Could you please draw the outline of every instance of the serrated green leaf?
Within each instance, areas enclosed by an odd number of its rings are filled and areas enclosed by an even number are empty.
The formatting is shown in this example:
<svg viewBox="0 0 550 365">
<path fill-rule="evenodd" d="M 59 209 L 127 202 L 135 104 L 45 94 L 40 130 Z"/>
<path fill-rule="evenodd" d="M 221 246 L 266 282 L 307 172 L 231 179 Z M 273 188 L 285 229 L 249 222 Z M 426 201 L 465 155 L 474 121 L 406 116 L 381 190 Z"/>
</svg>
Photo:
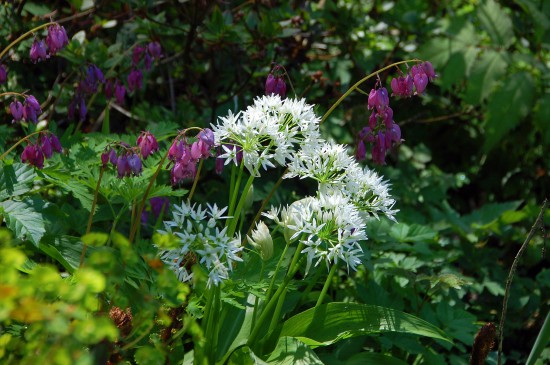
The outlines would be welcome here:
<svg viewBox="0 0 550 365">
<path fill-rule="evenodd" d="M 487 108 L 488 112 L 486 117 L 485 134 L 486 138 L 483 147 L 484 152 L 488 152 L 495 147 L 498 142 L 522 120 L 529 113 L 532 108 L 534 96 L 534 84 L 530 75 L 526 72 L 521 72 L 511 76 L 504 81 L 504 87 L 491 95 Z"/>
<path fill-rule="evenodd" d="M 474 64 L 478 52 L 477 48 L 471 47 L 464 50 L 453 53 L 444 69 L 441 72 L 441 81 L 444 87 L 448 88 L 453 85 L 462 83 L 465 79 L 469 77 L 471 69 Z"/>
<path fill-rule="evenodd" d="M 306 365 L 313 364 L 323 364 L 314 351 L 303 342 L 296 338 L 283 336 L 279 338 L 279 340 L 273 352 L 272 352 L 267 360 L 267 364 L 280 365 L 285 365 L 302 364 Z"/>
<path fill-rule="evenodd" d="M 0 170 L 0 201 L 12 198 L 26 193 L 31 190 L 33 181 L 37 176 L 34 169 L 28 165 L 20 163 L 16 163 L 9 165 L 5 163 Z"/>
<path fill-rule="evenodd" d="M 325 346 L 347 338 L 384 332 L 391 332 L 406 333 L 429 337 L 451 342 L 448 336 L 440 329 L 418 317 L 390 308 L 354 303 L 331 303 L 307 310 L 290 318 L 284 324 L 280 336 L 294 337 L 311 346 Z"/>
<path fill-rule="evenodd" d="M 21 201 L 16 201 L 8 200 L 0 203 L 0 213 L 5 219 L 7 227 L 14 232 L 16 238 L 23 240 L 28 240 L 38 247 L 40 240 L 46 232 L 41 211 L 47 206 L 42 200 L 26 198 Z"/>
<path fill-rule="evenodd" d="M 450 48 L 451 41 L 447 38 L 439 37 L 435 37 L 426 43 L 419 49 L 419 53 L 421 58 L 430 61 L 436 69 L 440 69 L 444 67 L 447 63 L 451 55 Z"/>
<path fill-rule="evenodd" d="M 514 35 L 512 21 L 510 17 L 501 7 L 498 3 L 493 0 L 485 0 L 478 7 L 477 16 L 481 25 L 487 32 L 493 42 L 497 45 L 507 47 L 512 44 Z"/>
<path fill-rule="evenodd" d="M 485 50 L 478 61 L 474 64 L 468 83 L 464 99 L 468 104 L 478 105 L 492 93 L 493 89 L 506 70 L 507 64 L 503 53 L 492 50 Z"/>
</svg>

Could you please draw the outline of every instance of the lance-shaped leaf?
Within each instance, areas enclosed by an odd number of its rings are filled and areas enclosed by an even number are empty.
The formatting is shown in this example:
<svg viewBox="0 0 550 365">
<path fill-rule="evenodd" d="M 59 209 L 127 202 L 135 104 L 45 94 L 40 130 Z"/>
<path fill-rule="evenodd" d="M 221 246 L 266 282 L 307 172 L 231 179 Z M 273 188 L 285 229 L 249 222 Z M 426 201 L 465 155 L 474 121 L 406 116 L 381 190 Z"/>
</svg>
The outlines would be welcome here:
<svg viewBox="0 0 550 365">
<path fill-rule="evenodd" d="M 280 337 L 287 336 L 297 338 L 301 341 L 313 347 L 329 345 L 343 339 L 362 335 L 366 335 L 384 332 L 395 332 L 412 334 L 452 342 L 444 332 L 435 326 L 420 318 L 394 309 L 371 305 L 355 303 L 331 303 L 307 310 L 288 319 L 283 326 Z"/>
</svg>

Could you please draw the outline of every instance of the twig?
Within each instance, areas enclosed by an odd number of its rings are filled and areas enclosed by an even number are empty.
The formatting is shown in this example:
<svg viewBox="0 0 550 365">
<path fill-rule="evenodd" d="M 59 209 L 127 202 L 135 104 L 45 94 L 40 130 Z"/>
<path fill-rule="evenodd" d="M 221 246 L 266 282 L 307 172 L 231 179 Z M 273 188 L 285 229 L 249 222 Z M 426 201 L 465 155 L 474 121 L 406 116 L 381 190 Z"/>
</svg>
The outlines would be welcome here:
<svg viewBox="0 0 550 365">
<path fill-rule="evenodd" d="M 498 365 L 501 365 L 502 357 L 503 334 L 504 324 L 506 318 L 507 304 L 509 298 L 511 285 L 520 259 L 523 253 L 527 247 L 529 243 L 535 234 L 539 226 L 543 225 L 544 217 L 545 212 L 549 201 L 545 198 L 540 212 L 527 237 L 517 254 L 513 262 L 507 279 L 500 321 L 499 326 L 499 334 L 498 357 Z"/>
</svg>

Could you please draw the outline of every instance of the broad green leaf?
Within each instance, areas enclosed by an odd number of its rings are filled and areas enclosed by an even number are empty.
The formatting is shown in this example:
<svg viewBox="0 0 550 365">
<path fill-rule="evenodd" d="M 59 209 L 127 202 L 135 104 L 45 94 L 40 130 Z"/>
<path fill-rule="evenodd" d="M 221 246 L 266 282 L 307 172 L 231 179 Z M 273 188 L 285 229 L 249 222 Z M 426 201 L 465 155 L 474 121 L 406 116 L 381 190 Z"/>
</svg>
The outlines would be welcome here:
<svg viewBox="0 0 550 365">
<path fill-rule="evenodd" d="M 407 363 L 397 358 L 391 356 L 370 352 L 362 352 L 352 356 L 348 359 L 342 362 L 343 365 L 361 365 L 365 364 L 376 365 L 407 365 Z"/>
<path fill-rule="evenodd" d="M 481 226 L 486 225 L 496 220 L 502 216 L 505 212 L 510 211 L 515 211 L 519 207 L 522 202 L 520 201 L 511 201 L 513 202 L 497 203 L 485 204 L 479 209 L 466 216 L 462 217 L 461 220 L 468 225 L 472 225 Z"/>
<path fill-rule="evenodd" d="M 245 310 L 240 309 L 235 306 L 229 305 L 224 303 L 224 313 L 227 313 L 225 320 L 221 323 L 220 332 L 223 335 L 218 338 L 218 345 L 219 353 L 228 355 L 237 348 L 246 344 L 251 331 L 254 308 L 254 301 L 255 297 L 252 295 L 248 295 L 245 305 L 246 305 Z M 226 357 L 221 360 L 225 361 Z"/>
<path fill-rule="evenodd" d="M 430 61 L 436 69 L 440 69 L 444 67 L 447 63 L 451 55 L 450 48 L 451 41 L 447 38 L 440 37 L 436 37 L 428 41 L 419 50 L 420 58 Z"/>
<path fill-rule="evenodd" d="M 504 53 L 486 49 L 479 59 L 473 66 L 464 97 L 465 102 L 475 105 L 479 104 L 490 95 L 499 79 L 503 76 L 506 70 L 507 64 Z"/>
<path fill-rule="evenodd" d="M 72 272 L 79 267 L 83 246 L 80 237 L 67 236 L 63 235 L 58 235 L 54 236 L 46 235 L 41 242 L 39 248 L 42 251 L 52 258 L 60 263 L 68 272 Z M 87 252 L 88 254 L 94 251 L 94 247 L 88 247 Z"/>
<path fill-rule="evenodd" d="M 0 213 L 5 219 L 7 227 L 14 232 L 16 238 L 23 240 L 28 240 L 38 247 L 40 240 L 46 232 L 43 218 L 41 212 L 46 205 L 42 200 L 26 198 L 21 201 L 16 201 L 8 200 L 0 203 Z"/>
<path fill-rule="evenodd" d="M 307 310 L 290 318 L 284 324 L 280 336 L 294 337 L 311 346 L 325 346 L 350 337 L 373 334 L 383 332 L 396 332 L 413 334 L 451 342 L 448 336 L 440 329 L 420 318 L 394 309 L 370 305 L 354 303 L 331 303 Z"/>
<path fill-rule="evenodd" d="M 441 73 L 441 81 L 444 87 L 449 88 L 453 85 L 462 83 L 464 79 L 469 77 L 471 69 L 475 62 L 478 52 L 477 48 L 473 47 L 464 49 L 463 51 L 458 51 L 452 54 L 447 64 Z"/>
<path fill-rule="evenodd" d="M 532 108 L 534 96 L 534 84 L 530 75 L 526 72 L 521 72 L 513 75 L 504 81 L 504 87 L 491 95 L 488 103 L 485 130 L 486 139 L 482 149 L 487 153 L 510 131 L 519 124 L 522 119 L 528 115 Z"/>
<path fill-rule="evenodd" d="M 31 190 L 33 181 L 37 175 L 36 174 L 33 168 L 26 164 L 19 163 L 15 163 L 10 165 L 4 164 L 0 170 L 0 201 L 24 194 Z"/>
<path fill-rule="evenodd" d="M 531 16 L 533 21 L 535 24 L 535 37 L 538 44 L 544 34 L 550 27 L 550 20 L 546 13 L 540 9 L 538 5 L 534 1 L 530 0 L 515 0 L 523 9 L 527 13 Z"/>
<path fill-rule="evenodd" d="M 429 227 L 415 224 L 409 226 L 409 225 L 403 223 L 399 223 L 392 226 L 390 231 L 390 235 L 394 238 L 402 242 L 411 242 L 430 241 L 434 239 L 437 233 Z"/>
<path fill-rule="evenodd" d="M 286 365 L 301 364 L 305 365 L 314 364 L 323 364 L 314 351 L 303 342 L 296 338 L 283 336 L 279 338 L 279 340 L 273 352 L 272 352 L 267 360 L 267 364 L 280 365 Z"/>
<path fill-rule="evenodd" d="M 501 7 L 498 3 L 493 0 L 484 0 L 478 8 L 477 16 L 482 26 L 487 32 L 493 42 L 497 45 L 507 47 L 512 44 L 514 35 L 512 21 L 510 17 Z"/>
<path fill-rule="evenodd" d="M 247 346 L 242 346 L 235 350 L 231 355 L 227 362 L 223 362 L 224 364 L 226 363 L 229 365 L 266 365 L 268 364 L 253 353 L 251 349 Z"/>
</svg>

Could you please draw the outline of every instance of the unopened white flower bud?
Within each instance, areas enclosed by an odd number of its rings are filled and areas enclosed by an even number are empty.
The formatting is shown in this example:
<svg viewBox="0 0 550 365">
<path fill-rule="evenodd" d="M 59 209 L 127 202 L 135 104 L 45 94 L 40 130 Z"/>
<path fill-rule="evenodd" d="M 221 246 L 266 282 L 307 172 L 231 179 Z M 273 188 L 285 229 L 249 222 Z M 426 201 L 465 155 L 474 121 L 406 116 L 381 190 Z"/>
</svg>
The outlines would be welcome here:
<svg viewBox="0 0 550 365">
<path fill-rule="evenodd" d="M 255 248 L 259 251 L 263 260 L 269 260 L 273 255 L 273 241 L 268 228 L 261 220 L 257 225 L 255 230 L 252 231 L 252 238 L 247 236 L 248 242 Z"/>
</svg>

